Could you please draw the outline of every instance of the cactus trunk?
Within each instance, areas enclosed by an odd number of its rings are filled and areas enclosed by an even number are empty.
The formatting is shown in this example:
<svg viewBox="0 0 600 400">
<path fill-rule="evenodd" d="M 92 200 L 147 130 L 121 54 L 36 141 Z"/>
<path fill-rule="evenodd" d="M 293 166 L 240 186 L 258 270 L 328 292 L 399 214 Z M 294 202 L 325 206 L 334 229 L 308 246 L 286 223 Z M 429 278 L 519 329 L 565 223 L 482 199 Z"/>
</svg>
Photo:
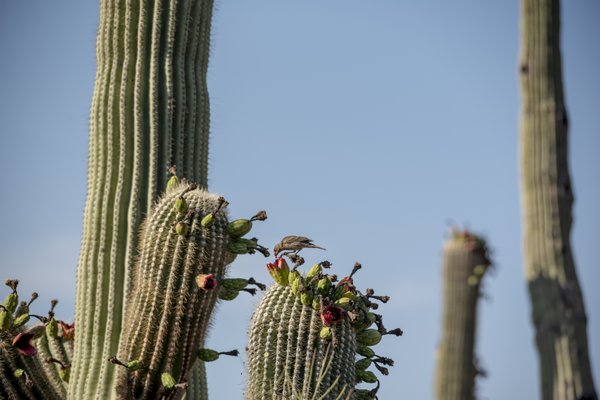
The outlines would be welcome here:
<svg viewBox="0 0 600 400">
<path fill-rule="evenodd" d="M 568 167 L 568 121 L 563 93 L 560 45 L 560 4 L 558 0 L 521 0 L 521 46 L 520 67 L 521 107 L 520 146 L 521 184 L 524 231 L 524 252 L 526 273 L 532 305 L 532 314 L 540 363 L 542 399 L 550 400 L 597 399 L 589 359 L 586 316 L 581 289 L 577 277 L 570 241 L 573 196 Z"/>
<path fill-rule="evenodd" d="M 482 241 L 465 232 L 455 235 L 445 243 L 443 255 L 443 326 L 442 337 L 439 345 L 437 357 L 436 385 L 435 390 L 437 400 L 474 400 L 475 381 L 477 370 L 475 355 L 477 312 L 477 306 L 480 295 L 481 280 L 489 264 L 485 246 Z"/>
<path fill-rule="evenodd" d="M 180 174 L 206 187 L 208 147 L 209 106 L 206 82 L 212 8 L 212 0 L 141 1 L 137 0 L 102 0 L 100 4 L 100 20 L 97 38 L 97 71 L 90 120 L 88 187 L 81 248 L 77 275 L 76 336 L 72 375 L 68 393 L 70 399 L 107 399 L 114 396 L 114 371 L 106 361 L 109 356 L 116 354 L 123 323 L 124 299 L 131 286 L 130 271 L 134 261 L 140 221 L 167 183 L 167 167 L 176 165 Z"/>
</svg>

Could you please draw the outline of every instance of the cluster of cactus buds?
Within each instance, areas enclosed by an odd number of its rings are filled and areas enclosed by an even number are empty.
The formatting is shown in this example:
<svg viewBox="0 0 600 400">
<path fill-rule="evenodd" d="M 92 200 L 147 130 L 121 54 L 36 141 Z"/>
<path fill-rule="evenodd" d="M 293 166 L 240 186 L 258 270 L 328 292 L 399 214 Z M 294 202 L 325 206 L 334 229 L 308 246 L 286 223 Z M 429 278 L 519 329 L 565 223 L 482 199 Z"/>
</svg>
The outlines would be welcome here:
<svg viewBox="0 0 600 400">
<path fill-rule="evenodd" d="M 386 303 L 390 300 L 389 296 L 376 295 L 374 289 L 368 289 L 362 293 L 354 284 L 354 274 L 363 267 L 360 263 L 356 263 L 349 275 L 339 280 L 336 275 L 326 273 L 325 269 L 331 268 L 331 262 L 325 261 L 315 264 L 303 275 L 296 269 L 305 262 L 301 257 L 291 254 L 286 256 L 295 264 L 291 270 L 283 256 L 267 264 L 267 269 L 277 284 L 284 286 L 288 286 L 303 306 L 311 307 L 315 311 L 320 313 L 322 325 L 319 337 L 324 340 L 332 340 L 334 347 L 336 344 L 332 329 L 343 321 L 347 319 L 355 331 L 357 355 L 362 356 L 355 364 L 356 379 L 357 383 L 377 383 L 376 387 L 370 390 L 362 389 L 354 390 L 359 399 L 375 399 L 379 386 L 379 380 L 373 371 L 367 370 L 372 366 L 383 375 L 389 375 L 387 367 L 393 365 L 393 360 L 377 355 L 371 347 L 377 345 L 385 335 L 402 336 L 402 329 L 395 329 L 389 330 L 384 327 L 382 315 L 373 312 L 379 308 L 379 303 Z"/>
<path fill-rule="evenodd" d="M 263 221 L 267 219 L 267 214 L 264 210 L 257 213 L 249 219 L 238 219 L 231 222 L 227 225 L 227 232 L 231 239 L 227 249 L 234 255 L 245 254 L 255 254 L 257 251 L 261 253 L 266 257 L 271 256 L 267 248 L 258 244 L 258 240 L 255 238 L 242 238 L 251 231 L 254 221 Z"/>
</svg>

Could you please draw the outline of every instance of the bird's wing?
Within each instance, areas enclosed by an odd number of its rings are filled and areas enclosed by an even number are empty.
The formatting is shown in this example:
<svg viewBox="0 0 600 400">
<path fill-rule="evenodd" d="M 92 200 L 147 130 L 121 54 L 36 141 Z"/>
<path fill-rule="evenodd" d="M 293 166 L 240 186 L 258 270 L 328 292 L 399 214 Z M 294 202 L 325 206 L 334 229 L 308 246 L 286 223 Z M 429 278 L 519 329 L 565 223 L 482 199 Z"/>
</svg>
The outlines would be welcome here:
<svg viewBox="0 0 600 400">
<path fill-rule="evenodd" d="M 291 235 L 293 236 L 287 236 L 282 239 L 282 242 L 285 243 L 290 243 L 297 242 L 306 243 L 310 244 L 312 241 L 313 240 L 306 237 L 301 236 L 297 236 Z"/>
</svg>

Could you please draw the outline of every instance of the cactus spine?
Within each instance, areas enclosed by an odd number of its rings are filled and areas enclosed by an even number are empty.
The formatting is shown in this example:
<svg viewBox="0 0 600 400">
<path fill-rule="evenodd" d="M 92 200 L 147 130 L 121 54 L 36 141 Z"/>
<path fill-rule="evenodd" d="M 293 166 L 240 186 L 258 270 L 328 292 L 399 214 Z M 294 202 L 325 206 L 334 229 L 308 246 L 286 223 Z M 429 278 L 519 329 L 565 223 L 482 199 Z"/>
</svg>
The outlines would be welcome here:
<svg viewBox="0 0 600 400">
<path fill-rule="evenodd" d="M 273 285 L 266 293 L 253 315 L 249 334 L 248 357 L 248 383 L 246 393 L 246 400 L 291 399 L 295 393 L 300 393 L 303 399 L 313 398 L 315 391 L 319 397 L 333 384 L 336 377 L 340 378 L 334 388 L 325 399 L 335 399 L 344 389 L 348 392 L 354 388 L 355 382 L 354 366 L 356 341 L 354 331 L 347 319 L 333 329 L 333 339 L 337 344 L 332 349 L 330 369 L 323 372 L 322 386 L 316 387 L 317 377 L 324 366 L 322 362 L 329 342 L 321 339 L 319 334 L 323 326 L 319 312 L 314 311 L 310 306 L 304 306 L 289 286 Z"/>
<path fill-rule="evenodd" d="M 128 306 L 125 313 L 125 326 L 119 352 L 119 359 L 138 362 L 142 367 L 132 372 L 127 368 L 119 368 L 117 398 L 128 399 L 180 398 L 181 394 L 175 390 L 167 391 L 161 385 L 161 375 L 167 371 L 178 383 L 185 382 L 196 357 L 196 353 L 203 341 L 212 310 L 217 300 L 218 290 L 200 289 L 194 280 L 198 274 L 213 274 L 217 281 L 221 280 L 230 256 L 227 250 L 229 236 L 226 231 L 228 222 L 224 211 L 220 211 L 223 200 L 189 184 L 182 184 L 165 195 L 157 204 L 143 227 L 140 246 L 140 255 L 133 274 L 133 286 L 128 298 Z M 174 205 L 182 197 L 187 205 L 185 213 L 177 212 Z M 214 219 L 210 226 L 201 226 L 201 221 L 208 213 L 214 213 Z M 177 229 L 181 224 L 187 226 L 186 230 Z"/>
<path fill-rule="evenodd" d="M 476 340 L 477 305 L 480 294 L 481 281 L 490 263 L 488 257 L 485 243 L 479 238 L 465 231 L 463 232 L 454 232 L 452 236 L 445 244 L 443 254 L 443 327 L 442 336 L 438 350 L 438 356 L 435 391 L 437 400 L 465 400 L 474 399 L 475 379 L 478 372 L 474 352 Z"/>
<path fill-rule="evenodd" d="M 520 144 L 521 190 L 523 212 L 525 269 L 532 305 L 532 313 L 541 370 L 541 390 L 543 399 L 556 400 L 597 399 L 589 358 L 586 315 L 580 286 L 578 280 L 570 242 L 573 196 L 568 167 L 568 121 L 563 93 L 560 45 L 560 0 L 521 0 L 521 44 L 520 67 L 521 107 Z"/>
<path fill-rule="evenodd" d="M 83 233 L 77 276 L 76 336 L 73 369 L 68 394 L 71 399 L 107 399 L 114 396 L 114 370 L 105 360 L 116 353 L 123 324 L 124 300 L 130 286 L 140 220 L 166 185 L 168 165 L 176 165 L 181 175 L 206 186 L 209 119 L 209 106 L 206 82 L 212 8 L 213 0 L 135 1 L 100 0 L 100 20 L 97 38 L 97 73 L 91 108 L 87 198 L 85 208 Z"/>
</svg>

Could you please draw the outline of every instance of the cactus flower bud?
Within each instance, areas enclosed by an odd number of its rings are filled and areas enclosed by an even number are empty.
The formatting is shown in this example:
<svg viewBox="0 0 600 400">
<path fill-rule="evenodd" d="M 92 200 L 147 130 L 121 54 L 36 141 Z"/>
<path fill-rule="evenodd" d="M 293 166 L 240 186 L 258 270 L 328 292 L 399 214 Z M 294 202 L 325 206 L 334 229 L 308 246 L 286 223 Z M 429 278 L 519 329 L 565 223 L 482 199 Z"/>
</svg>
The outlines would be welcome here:
<svg viewBox="0 0 600 400">
<path fill-rule="evenodd" d="M 175 229 L 176 233 L 181 236 L 185 236 L 188 234 L 189 230 L 189 225 L 185 222 L 181 221 L 176 224 Z"/>
<path fill-rule="evenodd" d="M 216 361 L 219 357 L 219 352 L 216 351 L 211 349 L 199 349 L 197 353 L 199 359 L 206 362 Z"/>
<path fill-rule="evenodd" d="M 486 266 L 481 264 L 476 266 L 475 266 L 473 270 L 473 274 L 477 276 L 483 276 L 486 270 Z"/>
<path fill-rule="evenodd" d="M 179 180 L 176 175 L 174 175 L 168 180 L 166 188 L 166 193 L 169 193 L 173 191 L 179 184 Z"/>
<path fill-rule="evenodd" d="M 479 282 L 480 278 L 479 277 L 474 275 L 470 275 L 467 280 L 467 284 L 470 286 L 477 286 Z"/>
<path fill-rule="evenodd" d="M 366 357 L 370 358 L 375 356 L 375 351 L 368 346 L 360 343 L 357 343 L 357 345 L 356 349 L 357 353 L 363 356 L 364 357 Z"/>
<path fill-rule="evenodd" d="M 239 291 L 238 290 L 234 290 L 221 288 L 221 289 L 218 294 L 218 298 L 222 300 L 229 301 L 234 300 L 239 295 Z"/>
<path fill-rule="evenodd" d="M 3 308 L 4 309 L 0 309 L 0 332 L 3 332 L 9 330 L 12 324 L 12 315 L 7 309 Z"/>
<path fill-rule="evenodd" d="M 301 278 L 301 274 L 298 271 L 294 270 L 289 273 L 288 280 L 291 287 L 294 283 L 296 281 L 300 278 Z"/>
<path fill-rule="evenodd" d="M 303 305 L 307 306 L 312 305 L 312 303 L 314 296 L 311 290 L 307 288 L 307 289 L 301 291 L 300 296 L 300 300 Z"/>
<path fill-rule="evenodd" d="M 227 279 L 223 279 L 220 283 L 223 288 L 228 289 L 234 290 L 238 290 L 238 291 L 246 287 L 249 283 L 250 282 L 246 279 L 240 278 L 231 278 Z"/>
<path fill-rule="evenodd" d="M 53 318 L 47 323 L 46 328 L 46 332 L 49 337 L 57 337 L 58 335 L 58 327 L 59 329 L 58 322 Z"/>
<path fill-rule="evenodd" d="M 374 383 L 377 382 L 377 378 L 375 374 L 371 371 L 356 370 L 356 378 L 358 382 Z"/>
<path fill-rule="evenodd" d="M 290 285 L 292 293 L 297 296 L 300 294 L 300 291 L 304 286 L 303 278 L 300 276 L 292 281 L 291 285 Z M 293 275 L 295 271 L 291 273 Z"/>
<path fill-rule="evenodd" d="M 175 379 L 173 378 L 171 374 L 167 372 L 163 372 L 161 376 L 161 381 L 164 388 L 168 390 L 172 389 L 175 387 L 176 383 Z"/>
<path fill-rule="evenodd" d="M 269 273 L 278 284 L 282 286 L 287 286 L 289 283 L 289 276 L 290 272 L 289 267 L 285 259 L 281 258 L 276 258 L 275 263 L 267 263 L 267 268 Z"/>
<path fill-rule="evenodd" d="M 214 221 L 214 215 L 213 213 L 209 213 L 203 217 L 201 221 L 201 225 L 203 228 L 207 228 L 211 226 Z"/>
<path fill-rule="evenodd" d="M 227 227 L 227 231 L 230 236 L 234 238 L 239 238 L 250 232 L 252 226 L 252 222 L 247 219 L 238 219 L 229 223 Z"/>
<path fill-rule="evenodd" d="M 311 267 L 311 268 L 307 273 L 306 277 L 307 281 L 309 281 L 315 277 L 320 276 L 318 275 L 322 273 L 322 268 L 320 264 L 316 264 Z"/>
<path fill-rule="evenodd" d="M 349 311 L 353 309 L 353 300 L 347 297 L 343 297 L 334 302 L 334 306 L 340 307 L 347 311 Z"/>
<path fill-rule="evenodd" d="M 355 366 L 357 370 L 366 370 L 371 365 L 372 361 L 370 358 L 363 358 L 355 363 Z"/>
<path fill-rule="evenodd" d="M 29 314 L 29 306 L 26 301 L 21 301 L 18 307 L 15 312 L 15 318 L 19 317 L 25 314 Z"/>
<path fill-rule="evenodd" d="M 26 356 L 35 356 L 37 353 L 37 349 L 31 344 L 31 340 L 35 338 L 35 333 L 30 331 L 22 332 L 17 335 L 13 338 L 12 345 L 22 354 Z"/>
<path fill-rule="evenodd" d="M 324 340 L 331 340 L 333 336 L 331 328 L 327 326 L 324 326 L 320 331 L 320 338 Z"/>
<path fill-rule="evenodd" d="M 20 378 L 24 375 L 25 371 L 22 369 L 16 369 L 13 374 L 15 378 L 19 379 Z"/>
<path fill-rule="evenodd" d="M 319 298 L 320 297 L 314 297 L 312 301 L 312 305 L 311 306 L 313 310 L 317 311 L 317 312 L 321 310 L 321 302 Z"/>
<path fill-rule="evenodd" d="M 322 295 L 326 295 L 329 291 L 331 287 L 331 281 L 328 277 L 323 277 L 318 281 L 317 286 L 317 292 Z"/>
<path fill-rule="evenodd" d="M 373 346 L 379 343 L 381 340 L 382 335 L 378 330 L 374 329 L 367 329 L 358 333 L 356 337 L 357 342 L 369 346 Z"/>
<path fill-rule="evenodd" d="M 15 319 L 13 325 L 16 327 L 20 327 L 22 326 L 30 320 L 30 318 L 29 314 L 25 314 L 21 315 Z"/>
<path fill-rule="evenodd" d="M 63 381 L 68 383 L 70 378 L 70 367 L 64 367 L 66 368 L 61 368 L 59 371 L 59 376 Z"/>
<path fill-rule="evenodd" d="M 14 292 L 6 296 L 2 304 L 4 305 L 4 306 L 11 314 L 14 313 L 19 303 L 18 298 L 18 296 L 16 292 Z"/>
<path fill-rule="evenodd" d="M 186 212 L 187 211 L 189 207 L 187 202 L 186 201 L 182 195 L 175 200 L 174 206 L 174 210 L 178 213 L 182 214 Z"/>
<path fill-rule="evenodd" d="M 195 279 L 198 286 L 200 288 L 206 291 L 209 291 L 213 289 L 217 286 L 217 281 L 213 274 L 198 274 Z"/>
<path fill-rule="evenodd" d="M 136 371 L 142 368 L 142 363 L 138 360 L 131 360 L 133 361 L 129 361 L 126 366 L 130 371 Z"/>
<path fill-rule="evenodd" d="M 330 326 L 337 323 L 342 321 L 344 316 L 344 311 L 342 308 L 332 305 L 328 305 L 322 310 L 321 315 L 321 319 L 324 326 Z"/>
</svg>

